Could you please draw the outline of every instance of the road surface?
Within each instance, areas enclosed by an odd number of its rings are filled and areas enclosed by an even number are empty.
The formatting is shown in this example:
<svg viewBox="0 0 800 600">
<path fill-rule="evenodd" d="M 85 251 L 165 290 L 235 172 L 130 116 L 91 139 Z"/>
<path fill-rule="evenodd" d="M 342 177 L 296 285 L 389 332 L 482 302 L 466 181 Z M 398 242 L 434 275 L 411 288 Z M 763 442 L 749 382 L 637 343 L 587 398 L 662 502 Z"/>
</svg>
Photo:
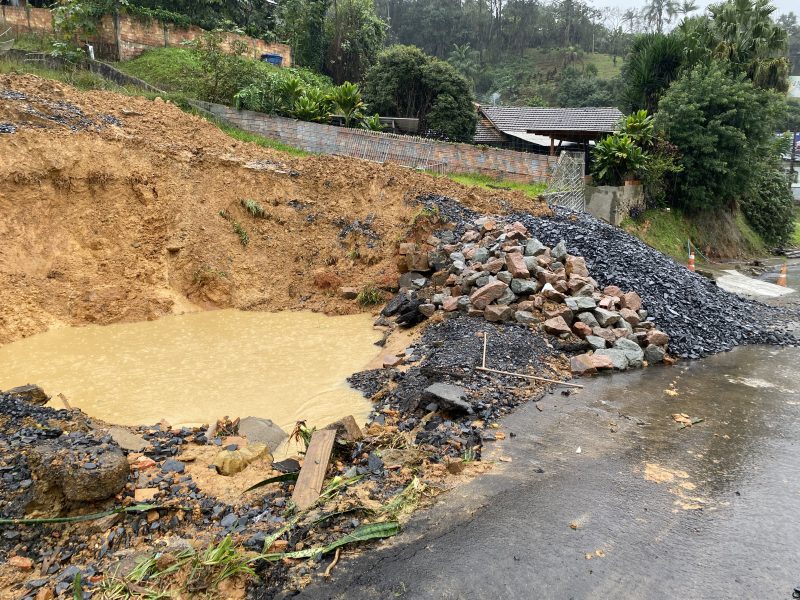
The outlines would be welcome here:
<svg viewBox="0 0 800 600">
<path fill-rule="evenodd" d="M 559 390 L 540 401 L 541 413 L 531 402 L 506 419 L 502 428 L 508 435 L 485 454 L 498 460 L 495 470 L 442 496 L 434 507 L 417 514 L 399 537 L 337 567 L 330 582 L 312 585 L 296 598 L 319 599 L 381 599 L 385 598 L 485 600 L 554 598 L 559 599 L 720 599 L 724 598 L 789 599 L 800 582 L 800 349 L 751 347 L 670 368 L 655 368 L 589 380 L 585 390 L 564 397 Z M 704 421 L 682 431 L 671 415 L 680 413 Z"/>
</svg>

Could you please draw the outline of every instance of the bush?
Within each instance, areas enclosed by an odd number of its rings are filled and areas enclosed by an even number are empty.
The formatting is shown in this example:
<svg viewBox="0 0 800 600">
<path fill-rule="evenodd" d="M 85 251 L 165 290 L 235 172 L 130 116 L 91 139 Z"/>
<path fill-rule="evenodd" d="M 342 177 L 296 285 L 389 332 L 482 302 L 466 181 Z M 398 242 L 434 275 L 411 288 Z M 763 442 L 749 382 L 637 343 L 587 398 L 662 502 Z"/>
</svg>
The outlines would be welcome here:
<svg viewBox="0 0 800 600">
<path fill-rule="evenodd" d="M 647 158 L 642 148 L 636 145 L 631 137 L 626 134 L 617 132 L 599 141 L 593 150 L 592 155 L 593 162 L 592 174 L 598 184 L 605 185 L 618 186 L 623 184 L 624 180 L 642 174 L 647 166 Z"/>
<path fill-rule="evenodd" d="M 757 88 L 742 76 L 731 76 L 717 64 L 698 66 L 675 81 L 660 100 L 655 126 L 680 150 L 683 170 L 676 178 L 676 201 L 690 211 L 699 212 L 703 210 L 724 207 L 732 209 L 743 192 L 752 189 L 760 170 L 755 165 L 769 160 L 775 153 L 773 138 L 781 107 L 785 105 L 778 94 Z"/>
<path fill-rule="evenodd" d="M 364 88 L 365 98 L 371 107 L 386 115 L 420 119 L 420 131 L 427 131 L 439 137 L 454 141 L 472 142 L 477 124 L 477 113 L 473 104 L 473 96 L 469 81 L 450 64 L 427 55 L 418 48 L 411 46 L 392 46 L 380 54 L 377 62 L 367 73 Z"/>
<path fill-rule="evenodd" d="M 782 245 L 790 239 L 794 230 L 794 202 L 790 186 L 786 176 L 778 167 L 766 170 L 759 175 L 754 191 L 741 200 L 740 207 L 743 213 L 753 228 L 767 244 L 774 246 Z"/>
</svg>

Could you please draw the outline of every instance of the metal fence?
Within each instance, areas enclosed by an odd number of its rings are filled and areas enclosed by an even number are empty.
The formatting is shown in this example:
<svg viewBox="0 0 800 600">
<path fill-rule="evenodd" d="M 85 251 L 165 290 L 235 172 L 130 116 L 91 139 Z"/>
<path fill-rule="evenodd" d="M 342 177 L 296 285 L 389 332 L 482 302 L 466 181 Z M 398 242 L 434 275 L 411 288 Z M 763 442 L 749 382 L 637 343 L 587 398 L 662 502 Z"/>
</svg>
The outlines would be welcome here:
<svg viewBox="0 0 800 600">
<path fill-rule="evenodd" d="M 544 195 L 549 204 L 561 206 L 579 212 L 584 212 L 586 203 L 584 177 L 584 153 L 562 152 L 552 173 L 550 184 Z"/>
<path fill-rule="evenodd" d="M 434 162 L 433 157 L 435 148 L 432 142 L 423 138 L 393 134 L 379 133 L 375 135 L 349 136 L 337 136 L 337 155 L 361 159 L 379 163 L 391 162 L 403 166 L 415 169 L 444 173 L 446 165 L 441 162 Z"/>
</svg>

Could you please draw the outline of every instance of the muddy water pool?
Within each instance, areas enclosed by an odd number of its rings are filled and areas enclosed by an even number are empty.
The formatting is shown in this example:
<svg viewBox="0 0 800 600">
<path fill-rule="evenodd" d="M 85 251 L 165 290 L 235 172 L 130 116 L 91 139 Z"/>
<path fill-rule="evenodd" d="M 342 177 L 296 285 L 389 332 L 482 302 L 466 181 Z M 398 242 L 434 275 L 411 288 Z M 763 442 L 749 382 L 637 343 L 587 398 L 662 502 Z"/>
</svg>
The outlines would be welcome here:
<svg viewBox="0 0 800 600">
<path fill-rule="evenodd" d="M 222 310 L 167 317 L 151 322 L 57 329 L 0 347 L 0 390 L 28 383 L 39 384 L 52 397 L 51 406 L 63 408 L 56 394 L 63 393 L 72 405 L 97 418 L 124 425 L 154 424 L 164 419 L 172 425 L 208 423 L 221 416 L 257 416 L 271 419 L 288 432 L 300 418 L 317 427 L 352 413 L 362 424 L 370 411 L 370 402 L 348 386 L 345 377 L 364 368 L 380 351 L 374 344 L 381 334 L 373 329 L 370 315 L 330 317 L 308 312 L 263 313 Z"/>
</svg>

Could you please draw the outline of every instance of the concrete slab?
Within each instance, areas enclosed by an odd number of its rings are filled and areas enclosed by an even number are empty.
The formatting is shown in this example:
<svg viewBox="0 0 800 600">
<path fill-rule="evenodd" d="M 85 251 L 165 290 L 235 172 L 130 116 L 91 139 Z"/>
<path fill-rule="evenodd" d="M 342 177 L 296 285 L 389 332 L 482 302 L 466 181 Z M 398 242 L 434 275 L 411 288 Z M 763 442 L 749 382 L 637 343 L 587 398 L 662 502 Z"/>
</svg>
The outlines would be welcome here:
<svg viewBox="0 0 800 600">
<path fill-rule="evenodd" d="M 793 293 L 794 289 L 780 286 L 748 277 L 735 270 L 724 270 L 721 275 L 716 278 L 716 283 L 723 289 L 729 292 L 748 297 L 775 298 L 784 296 Z"/>
</svg>

